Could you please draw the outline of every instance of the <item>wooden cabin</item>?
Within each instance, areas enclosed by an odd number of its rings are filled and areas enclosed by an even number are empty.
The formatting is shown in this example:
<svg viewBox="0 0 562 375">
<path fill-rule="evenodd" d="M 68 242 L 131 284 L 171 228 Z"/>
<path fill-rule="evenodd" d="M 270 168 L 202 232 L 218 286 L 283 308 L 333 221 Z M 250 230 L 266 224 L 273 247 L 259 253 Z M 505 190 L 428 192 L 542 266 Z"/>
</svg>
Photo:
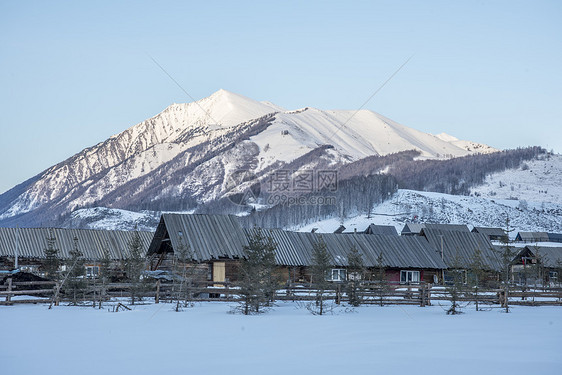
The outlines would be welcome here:
<svg viewBox="0 0 562 375">
<path fill-rule="evenodd" d="M 345 281 L 347 277 L 346 269 L 348 265 L 347 254 L 354 247 L 362 254 L 365 265 L 370 270 L 378 266 L 377 258 L 382 251 L 384 265 L 389 280 L 399 282 L 435 282 L 446 266 L 434 248 L 424 238 L 359 234 L 349 235 L 337 233 L 312 233 L 294 232 L 277 229 L 262 229 L 263 235 L 271 237 L 276 244 L 276 259 L 279 274 L 288 282 L 310 282 L 313 245 L 322 238 L 333 261 L 333 268 L 330 274 L 331 282 Z M 242 228 L 236 217 L 227 215 L 195 215 L 163 214 L 148 252 L 148 256 L 151 260 L 153 269 L 170 269 L 172 257 L 177 256 L 177 249 L 188 249 L 194 267 L 205 270 L 206 280 L 213 283 L 236 281 L 239 261 L 244 257 L 243 249 L 256 229 L 248 229 Z"/>
<path fill-rule="evenodd" d="M 479 233 L 485 235 L 491 240 L 500 241 L 504 241 L 507 239 L 507 235 L 503 229 L 502 228 L 484 227 L 474 227 L 472 231 L 474 233 Z"/>
<path fill-rule="evenodd" d="M 545 285 L 554 284 L 560 282 L 560 272 L 562 272 L 562 247 L 534 246 L 526 246 L 520 250 L 514 258 L 512 264 L 512 277 L 514 281 L 520 284 L 534 284 Z"/>
<path fill-rule="evenodd" d="M 515 240 L 517 241 L 524 242 L 549 242 L 549 238 L 548 233 L 544 232 L 518 232 L 518 233 Z"/>
<path fill-rule="evenodd" d="M 52 228 L 0 228 L 0 269 L 6 270 L 16 268 L 16 254 L 18 259 L 18 268 L 23 271 L 33 273 L 39 276 L 43 275 L 43 265 L 46 259 L 45 250 L 48 246 L 48 240 L 52 239 L 54 248 L 58 250 L 58 258 L 62 261 L 70 259 L 70 252 L 76 245 L 85 259 L 86 275 L 90 277 L 98 276 L 100 261 L 104 256 L 104 252 L 108 251 L 110 260 L 116 265 L 129 256 L 129 244 L 135 232 L 128 231 L 76 229 Z M 142 256 L 144 256 L 153 237 L 153 232 L 138 231 L 142 246 Z"/>
<path fill-rule="evenodd" d="M 398 232 L 397 232 L 395 227 L 391 225 L 380 225 L 370 224 L 366 229 L 363 234 L 378 235 L 385 235 L 398 236 Z"/>
<path fill-rule="evenodd" d="M 422 236 L 426 238 L 429 243 L 440 255 L 449 270 L 449 275 L 445 271 L 445 280 L 451 279 L 450 271 L 455 270 L 463 270 L 466 274 L 475 258 L 478 249 L 480 250 L 481 258 L 484 268 L 489 274 L 490 278 L 495 277 L 502 268 L 502 264 L 500 252 L 495 249 L 488 236 L 479 233 L 475 233 L 468 231 L 458 231 L 442 230 L 426 228 L 422 230 Z"/>
</svg>

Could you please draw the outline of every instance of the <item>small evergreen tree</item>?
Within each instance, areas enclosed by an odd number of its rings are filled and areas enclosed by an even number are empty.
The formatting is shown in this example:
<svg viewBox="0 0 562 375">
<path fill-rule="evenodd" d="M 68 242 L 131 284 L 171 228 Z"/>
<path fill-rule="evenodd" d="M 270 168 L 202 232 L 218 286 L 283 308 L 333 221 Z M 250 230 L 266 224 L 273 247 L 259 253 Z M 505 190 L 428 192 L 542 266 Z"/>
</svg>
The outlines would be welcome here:
<svg viewBox="0 0 562 375">
<path fill-rule="evenodd" d="M 69 252 L 70 258 L 67 263 L 65 288 L 65 292 L 71 299 L 71 305 L 78 305 L 78 296 L 84 293 L 86 287 L 86 283 L 84 278 L 85 272 L 83 253 L 78 248 L 78 238 L 74 237 L 74 248 Z"/>
<path fill-rule="evenodd" d="M 363 291 L 362 284 L 365 273 L 365 267 L 362 255 L 354 245 L 348 253 L 348 271 L 347 292 L 350 304 L 355 307 L 359 306 L 362 302 L 363 298 Z"/>
<path fill-rule="evenodd" d="M 242 311 L 245 315 L 262 312 L 265 307 L 269 306 L 273 302 L 276 290 L 279 284 L 279 281 L 275 274 L 276 263 L 275 258 L 276 245 L 271 236 L 265 237 L 260 228 L 256 228 L 248 240 L 248 245 L 244 246 L 244 258 L 239 269 L 239 280 Z"/>
<path fill-rule="evenodd" d="M 312 257 L 312 269 L 311 267 L 313 282 L 316 289 L 316 307 L 319 309 L 316 311 L 319 315 L 323 315 L 324 311 L 324 296 L 326 292 L 330 287 L 330 284 L 327 278 L 333 262 L 330 255 L 327 250 L 327 246 L 322 237 L 320 235 L 317 242 L 313 244 Z"/>
<path fill-rule="evenodd" d="M 47 242 L 47 246 L 44 250 L 45 257 L 46 257 L 44 265 L 45 276 L 50 279 L 57 281 L 59 280 L 60 276 L 58 271 L 61 264 L 61 261 L 59 255 L 59 250 L 56 246 L 56 238 L 54 232 L 51 227 L 49 230 L 49 236 L 46 238 Z"/>
<path fill-rule="evenodd" d="M 453 259 L 452 268 L 449 272 L 452 278 L 450 285 L 447 286 L 447 290 L 449 298 L 451 305 L 447 312 L 448 315 L 453 315 L 462 314 L 460 302 L 462 296 L 464 291 L 465 275 L 465 271 L 466 270 L 462 269 L 460 258 L 458 252 Z"/>
<path fill-rule="evenodd" d="M 136 300 L 141 300 L 142 298 L 141 294 L 144 290 L 144 286 L 142 274 L 146 267 L 144 258 L 142 252 L 142 241 L 136 228 L 128 244 L 129 254 L 125 261 L 125 265 L 127 280 L 130 284 L 130 288 L 131 304 L 134 304 Z"/>
</svg>

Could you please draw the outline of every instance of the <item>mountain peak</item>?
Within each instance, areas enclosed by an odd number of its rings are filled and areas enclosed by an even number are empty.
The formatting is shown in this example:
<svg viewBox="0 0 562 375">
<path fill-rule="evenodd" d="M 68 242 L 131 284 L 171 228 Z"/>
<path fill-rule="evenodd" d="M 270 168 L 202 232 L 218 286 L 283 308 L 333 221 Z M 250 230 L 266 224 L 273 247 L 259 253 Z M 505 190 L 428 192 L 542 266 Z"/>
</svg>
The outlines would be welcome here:
<svg viewBox="0 0 562 375">
<path fill-rule="evenodd" d="M 267 104 L 224 89 L 220 89 L 209 96 L 191 104 L 195 104 L 206 113 L 212 122 L 225 127 L 234 126 L 251 119 L 261 117 L 270 113 L 279 112 L 279 107 L 274 105 Z"/>
</svg>

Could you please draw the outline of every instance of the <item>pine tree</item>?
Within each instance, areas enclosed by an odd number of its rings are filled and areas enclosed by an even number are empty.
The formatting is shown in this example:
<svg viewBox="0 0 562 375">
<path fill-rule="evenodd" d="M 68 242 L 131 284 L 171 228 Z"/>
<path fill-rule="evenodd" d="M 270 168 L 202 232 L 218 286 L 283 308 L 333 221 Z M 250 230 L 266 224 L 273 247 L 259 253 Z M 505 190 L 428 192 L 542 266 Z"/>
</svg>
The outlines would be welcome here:
<svg viewBox="0 0 562 375">
<path fill-rule="evenodd" d="M 130 288 L 131 304 L 134 304 L 136 300 L 141 300 L 141 295 L 144 290 L 144 285 L 142 275 L 146 267 L 145 264 L 145 260 L 142 255 L 142 242 L 139 234 L 135 227 L 133 235 L 128 244 L 129 254 L 125 261 L 125 264 L 127 280 L 130 284 Z"/>
<path fill-rule="evenodd" d="M 452 268 L 450 271 L 452 278 L 451 284 L 447 288 L 448 295 L 451 305 L 447 312 L 448 315 L 453 315 L 462 314 L 460 302 L 463 293 L 464 287 L 464 271 L 461 267 L 460 257 L 457 252 L 453 259 Z"/>
<path fill-rule="evenodd" d="M 323 315 L 324 311 L 324 295 L 330 287 L 330 283 L 327 280 L 328 274 L 331 268 L 332 263 L 333 263 L 330 255 L 327 250 L 327 246 L 322 237 L 320 235 L 317 242 L 313 244 L 312 257 L 312 269 L 311 267 L 313 282 L 316 289 L 316 307 L 319 309 L 316 311 L 319 315 Z"/>
<path fill-rule="evenodd" d="M 362 255 L 354 245 L 350 250 L 347 257 L 348 259 L 348 271 L 347 292 L 350 304 L 355 307 L 359 306 L 362 302 L 363 298 L 363 291 L 362 284 L 365 273 L 365 267 Z"/>
<path fill-rule="evenodd" d="M 65 290 L 65 294 L 70 296 L 72 305 L 78 305 L 78 296 L 85 291 L 86 284 L 84 279 L 85 273 L 83 254 L 78 248 L 78 238 L 74 237 L 74 248 L 69 252 L 70 258 L 67 263 Z"/>
<path fill-rule="evenodd" d="M 262 312 L 265 307 L 269 306 L 274 300 L 275 292 L 279 284 L 279 281 L 275 273 L 276 264 L 275 257 L 276 245 L 271 236 L 265 237 L 260 228 L 255 228 L 252 235 L 248 239 L 248 245 L 244 246 L 244 258 L 239 269 L 239 278 L 241 302 L 241 309 L 245 315 Z"/>
<path fill-rule="evenodd" d="M 46 258 L 44 265 L 45 276 L 53 280 L 57 280 L 61 277 L 58 271 L 61 264 L 61 261 L 59 257 L 59 250 L 56 246 L 56 238 L 54 232 L 51 227 L 49 230 L 49 237 L 46 238 L 47 242 L 47 247 L 43 250 Z"/>
</svg>

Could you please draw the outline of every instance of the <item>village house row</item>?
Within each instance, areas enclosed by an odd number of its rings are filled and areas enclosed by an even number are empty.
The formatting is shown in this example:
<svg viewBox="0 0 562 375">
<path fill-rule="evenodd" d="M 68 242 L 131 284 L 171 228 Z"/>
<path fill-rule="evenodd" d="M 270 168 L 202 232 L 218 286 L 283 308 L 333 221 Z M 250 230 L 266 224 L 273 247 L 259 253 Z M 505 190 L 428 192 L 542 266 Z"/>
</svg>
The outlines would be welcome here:
<svg viewBox="0 0 562 375">
<path fill-rule="evenodd" d="M 353 247 L 360 252 L 367 269 L 385 267 L 386 279 L 391 282 L 411 284 L 421 282 L 440 284 L 446 282 L 451 270 L 468 270 L 477 250 L 481 255 L 482 263 L 490 278 L 498 278 L 502 268 L 501 243 L 507 236 L 501 228 L 473 228 L 472 232 L 466 225 L 407 223 L 399 235 L 393 226 L 371 225 L 362 232 L 345 232 L 343 225 L 333 233 L 297 232 L 275 229 L 262 229 L 264 236 L 271 236 L 276 245 L 276 261 L 281 279 L 293 283 L 310 281 L 313 245 L 322 238 L 333 261 L 333 267 L 328 277 L 333 283 L 347 280 L 347 255 Z M 61 259 L 69 259 L 71 250 L 77 246 L 84 257 L 87 277 L 97 277 L 101 260 L 105 252 L 115 266 L 128 257 L 130 241 L 135 233 L 139 234 L 147 264 L 147 270 L 170 270 L 173 259 L 179 249 L 188 251 L 191 266 L 197 269 L 202 281 L 215 283 L 236 282 L 238 266 L 244 255 L 244 247 L 256 229 L 243 228 L 235 216 L 228 215 L 178 214 L 163 214 L 155 232 L 45 228 L 0 228 L 0 270 L 6 271 L 14 269 L 17 261 L 20 270 L 41 276 L 48 237 L 53 239 Z M 512 263 L 513 281 L 518 281 L 525 276 L 522 271 L 526 266 L 540 264 L 545 270 L 543 283 L 556 283 L 562 260 L 562 247 L 528 245 L 517 247 Z M 520 232 L 515 240 L 521 242 L 562 242 L 562 234 L 537 232 Z M 379 257 L 382 252 L 382 266 Z"/>
</svg>

